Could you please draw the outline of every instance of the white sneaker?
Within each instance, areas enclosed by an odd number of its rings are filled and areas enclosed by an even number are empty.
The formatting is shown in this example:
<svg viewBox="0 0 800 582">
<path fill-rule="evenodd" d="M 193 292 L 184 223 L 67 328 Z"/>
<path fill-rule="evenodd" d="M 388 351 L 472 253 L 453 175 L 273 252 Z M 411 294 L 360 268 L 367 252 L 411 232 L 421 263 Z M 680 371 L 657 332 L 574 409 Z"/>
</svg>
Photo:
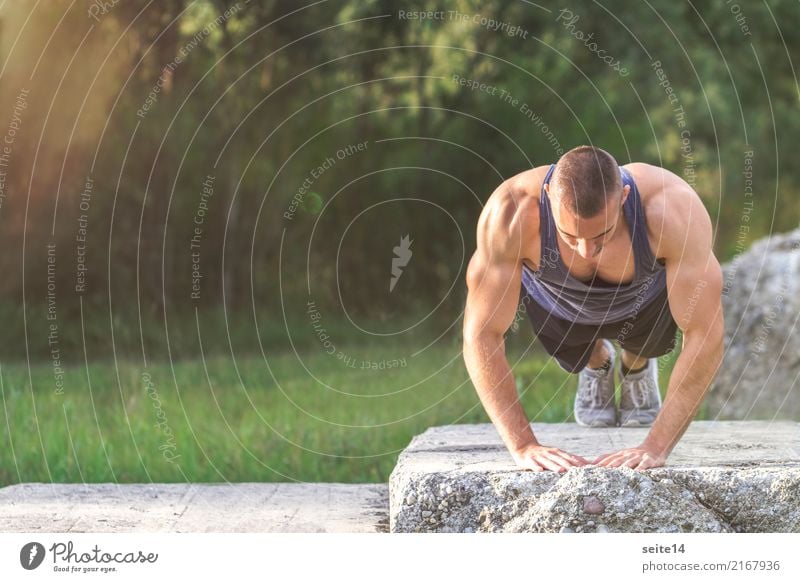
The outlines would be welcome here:
<svg viewBox="0 0 800 582">
<path fill-rule="evenodd" d="M 614 372 L 615 352 L 613 344 L 607 340 L 603 340 L 609 353 L 610 365 L 607 370 L 602 369 L 596 370 L 586 367 L 579 372 L 578 387 L 574 404 L 574 414 L 576 422 L 581 426 L 590 427 L 616 427 L 616 419 Z"/>
<path fill-rule="evenodd" d="M 645 368 L 641 372 L 629 373 L 623 377 L 620 370 L 621 395 L 620 408 L 620 426 L 627 427 L 644 427 L 652 425 L 661 408 L 662 402 L 659 390 L 657 359 L 651 358 Z"/>
</svg>

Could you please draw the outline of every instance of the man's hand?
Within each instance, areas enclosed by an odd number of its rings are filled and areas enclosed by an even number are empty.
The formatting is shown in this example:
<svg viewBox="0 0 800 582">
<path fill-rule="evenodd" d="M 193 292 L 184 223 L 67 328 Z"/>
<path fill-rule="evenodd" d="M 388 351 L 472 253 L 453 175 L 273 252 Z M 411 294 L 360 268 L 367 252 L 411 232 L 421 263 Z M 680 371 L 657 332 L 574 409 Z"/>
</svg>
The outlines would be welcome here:
<svg viewBox="0 0 800 582">
<path fill-rule="evenodd" d="M 519 467 L 536 471 L 550 470 L 556 472 L 564 472 L 573 467 L 578 467 L 590 464 L 587 460 L 582 457 L 568 453 L 557 448 L 537 444 L 535 445 L 529 445 L 519 451 L 511 454 Z"/>
<path fill-rule="evenodd" d="M 667 457 L 657 454 L 653 449 L 642 446 L 622 450 L 597 457 L 591 464 L 608 468 L 623 467 L 627 467 L 641 471 L 646 469 L 664 466 Z"/>
</svg>

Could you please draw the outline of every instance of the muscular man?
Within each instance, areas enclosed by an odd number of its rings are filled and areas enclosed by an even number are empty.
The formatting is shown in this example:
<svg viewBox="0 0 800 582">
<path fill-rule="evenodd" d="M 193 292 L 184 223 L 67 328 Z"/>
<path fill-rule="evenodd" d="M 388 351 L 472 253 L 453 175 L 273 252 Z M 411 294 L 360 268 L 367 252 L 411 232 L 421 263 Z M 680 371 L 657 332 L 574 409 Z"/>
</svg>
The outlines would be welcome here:
<svg viewBox="0 0 800 582">
<path fill-rule="evenodd" d="M 722 358 L 723 322 L 721 302 L 722 279 L 720 266 L 713 253 L 711 220 L 697 194 L 684 180 L 669 171 L 642 162 L 619 166 L 611 155 L 599 148 L 582 146 L 565 153 L 555 165 L 532 168 L 504 181 L 492 194 L 480 216 L 477 229 L 477 247 L 467 270 L 468 294 L 464 316 L 463 351 L 466 366 L 483 405 L 518 466 L 536 471 L 561 471 L 588 464 L 610 467 L 626 466 L 638 470 L 662 466 L 698 410 Z M 652 426 L 640 446 L 602 455 L 592 461 L 538 441 L 520 403 L 505 352 L 504 335 L 514 318 L 521 299 L 539 340 L 565 371 L 579 374 L 574 410 L 577 423 L 590 427 Z M 678 326 L 684 339 L 662 404 L 657 381 L 657 357 L 673 349 Z M 612 340 L 620 344 L 620 405 L 615 404 L 615 350 Z"/>
</svg>

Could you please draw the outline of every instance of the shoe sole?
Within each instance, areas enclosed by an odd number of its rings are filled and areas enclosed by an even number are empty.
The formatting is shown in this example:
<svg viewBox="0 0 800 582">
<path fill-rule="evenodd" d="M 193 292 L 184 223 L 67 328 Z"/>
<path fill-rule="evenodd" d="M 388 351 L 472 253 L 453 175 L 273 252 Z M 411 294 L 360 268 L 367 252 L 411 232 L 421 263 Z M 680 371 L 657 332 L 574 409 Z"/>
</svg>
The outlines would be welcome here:
<svg viewBox="0 0 800 582">
<path fill-rule="evenodd" d="M 624 427 L 635 428 L 652 426 L 653 422 L 647 423 L 643 423 L 636 420 L 629 420 L 619 426 Z"/>
<path fill-rule="evenodd" d="M 616 427 L 616 423 L 612 424 L 605 423 L 601 421 L 596 421 L 591 423 L 587 423 L 580 421 L 576 416 L 576 423 L 580 426 L 590 428 L 609 428 Z"/>
</svg>

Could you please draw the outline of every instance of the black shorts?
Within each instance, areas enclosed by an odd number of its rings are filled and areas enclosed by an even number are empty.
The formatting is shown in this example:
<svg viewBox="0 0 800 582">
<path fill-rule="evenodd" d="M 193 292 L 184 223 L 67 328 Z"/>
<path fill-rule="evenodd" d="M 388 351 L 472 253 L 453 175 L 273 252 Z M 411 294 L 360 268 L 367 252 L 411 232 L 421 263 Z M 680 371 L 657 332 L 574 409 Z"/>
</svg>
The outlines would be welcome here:
<svg viewBox="0 0 800 582">
<path fill-rule="evenodd" d="M 658 295 L 627 319 L 619 322 L 591 325 L 575 323 L 553 316 L 536 302 L 522 286 L 521 296 L 535 333 L 549 354 L 554 357 L 566 372 L 576 373 L 583 369 L 587 364 L 597 339 L 607 339 L 617 341 L 622 348 L 639 356 L 647 358 L 654 358 L 668 353 L 675 348 L 677 326 L 669 308 L 666 288 Z"/>
</svg>

